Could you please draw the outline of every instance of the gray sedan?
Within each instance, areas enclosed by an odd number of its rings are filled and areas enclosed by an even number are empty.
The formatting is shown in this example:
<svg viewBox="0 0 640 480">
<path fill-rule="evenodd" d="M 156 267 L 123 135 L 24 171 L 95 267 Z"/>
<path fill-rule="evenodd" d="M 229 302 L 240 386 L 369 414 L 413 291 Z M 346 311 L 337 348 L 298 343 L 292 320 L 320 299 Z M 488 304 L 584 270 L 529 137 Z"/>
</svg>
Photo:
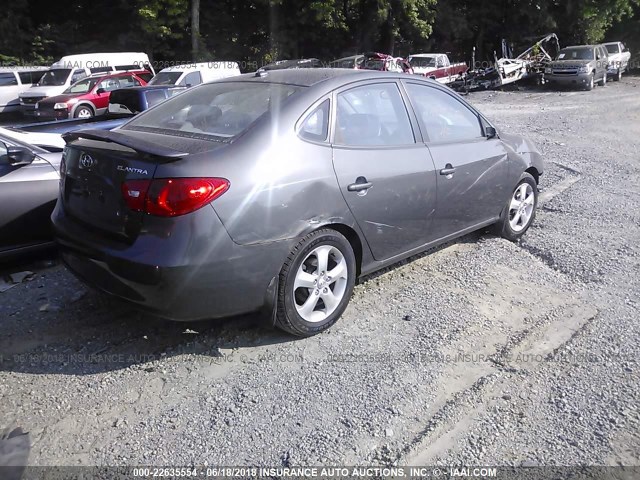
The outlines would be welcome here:
<svg viewBox="0 0 640 480">
<path fill-rule="evenodd" d="M 83 281 L 158 315 L 175 320 L 207 319 L 261 310 L 278 327 L 299 336 L 311 335 L 329 328 L 345 311 L 357 278 L 446 241 L 488 226 L 510 241 L 522 237 L 534 219 L 543 161 L 537 149 L 526 139 L 497 131 L 490 121 L 454 93 L 430 80 L 398 74 L 351 70 L 311 69 L 262 72 L 201 85 L 148 110 L 114 131 L 86 131 L 69 133 L 62 166 L 60 197 L 52 218 L 65 263 Z"/>
<path fill-rule="evenodd" d="M 53 153 L 39 147 L 25 143 L 0 133 L 0 260 L 53 245 L 53 238 L 50 219 L 58 194 L 59 184 L 59 168 L 62 152 Z"/>
</svg>

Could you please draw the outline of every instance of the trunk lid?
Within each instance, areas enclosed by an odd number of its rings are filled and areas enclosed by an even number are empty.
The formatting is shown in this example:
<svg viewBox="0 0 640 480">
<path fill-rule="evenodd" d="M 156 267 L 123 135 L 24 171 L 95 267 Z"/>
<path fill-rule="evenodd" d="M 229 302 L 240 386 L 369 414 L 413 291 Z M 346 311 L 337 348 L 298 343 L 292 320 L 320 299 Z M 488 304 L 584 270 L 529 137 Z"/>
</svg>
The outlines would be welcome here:
<svg viewBox="0 0 640 480">
<path fill-rule="evenodd" d="M 61 201 L 67 215 L 71 218 L 101 231 L 122 239 L 134 239 L 140 231 L 144 214 L 128 208 L 122 191 L 124 182 L 141 181 L 150 181 L 153 177 L 158 164 L 178 160 L 188 154 L 115 132 L 96 130 L 85 130 L 64 135 L 67 146 L 64 155 L 64 168 L 61 174 Z"/>
</svg>

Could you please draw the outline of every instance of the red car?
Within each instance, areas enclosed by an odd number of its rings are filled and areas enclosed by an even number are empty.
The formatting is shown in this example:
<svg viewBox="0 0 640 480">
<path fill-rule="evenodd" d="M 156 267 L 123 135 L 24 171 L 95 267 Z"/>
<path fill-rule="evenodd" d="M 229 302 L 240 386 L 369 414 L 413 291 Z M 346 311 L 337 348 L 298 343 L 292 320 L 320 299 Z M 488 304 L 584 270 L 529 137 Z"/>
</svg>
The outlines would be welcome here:
<svg viewBox="0 0 640 480">
<path fill-rule="evenodd" d="M 105 74 L 96 74 L 82 79 L 70 86 L 63 94 L 43 99 L 36 104 L 36 117 L 44 119 L 90 118 L 107 112 L 111 91 L 122 88 L 146 85 L 152 74 L 145 70 Z"/>
</svg>

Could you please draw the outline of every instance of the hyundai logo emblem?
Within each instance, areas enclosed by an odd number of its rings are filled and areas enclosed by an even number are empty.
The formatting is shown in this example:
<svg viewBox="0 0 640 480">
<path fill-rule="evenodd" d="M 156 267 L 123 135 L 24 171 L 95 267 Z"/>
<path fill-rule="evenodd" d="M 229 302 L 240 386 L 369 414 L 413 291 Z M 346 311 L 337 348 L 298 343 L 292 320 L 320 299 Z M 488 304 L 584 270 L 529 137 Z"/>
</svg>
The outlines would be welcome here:
<svg viewBox="0 0 640 480">
<path fill-rule="evenodd" d="M 81 168 L 88 169 L 93 168 L 91 167 L 95 166 L 96 162 L 91 156 L 85 153 L 83 153 L 80 157 L 80 161 L 79 163 Z"/>
</svg>

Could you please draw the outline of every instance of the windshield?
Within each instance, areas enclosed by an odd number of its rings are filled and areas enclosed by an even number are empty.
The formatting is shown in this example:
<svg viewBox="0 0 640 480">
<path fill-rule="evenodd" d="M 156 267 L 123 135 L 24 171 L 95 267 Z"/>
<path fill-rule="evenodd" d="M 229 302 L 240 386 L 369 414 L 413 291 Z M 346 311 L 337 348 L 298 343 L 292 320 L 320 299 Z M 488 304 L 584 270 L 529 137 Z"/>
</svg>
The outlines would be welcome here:
<svg viewBox="0 0 640 480">
<path fill-rule="evenodd" d="M 148 84 L 151 85 L 175 85 L 178 80 L 183 72 L 160 72 L 155 76 L 154 76 Z"/>
<path fill-rule="evenodd" d="M 37 85 L 44 86 L 60 86 L 65 84 L 68 77 L 71 72 L 71 69 L 53 69 L 46 72 L 42 77 Z"/>
<path fill-rule="evenodd" d="M 78 81 L 74 84 L 64 91 L 63 93 L 68 94 L 81 94 L 90 92 L 101 78 L 89 78 Z"/>
<path fill-rule="evenodd" d="M 436 61 L 435 57 L 410 57 L 409 61 L 412 67 L 424 68 L 429 67 L 436 67 Z"/>
<path fill-rule="evenodd" d="M 558 55 L 557 60 L 594 60 L 594 54 L 593 49 L 589 48 L 568 48 L 560 51 Z"/>
<path fill-rule="evenodd" d="M 288 98 L 303 88 L 299 86 L 278 84 L 238 82 L 220 83 L 207 84 L 191 89 L 160 104 L 155 108 L 135 118 L 126 125 L 124 129 L 145 131 L 185 136 L 212 137 L 211 140 L 232 138 L 247 130 L 252 123 L 269 111 L 279 109 Z"/>
<path fill-rule="evenodd" d="M 608 53 L 613 54 L 619 53 L 619 48 L 618 44 L 606 44 L 605 46 L 608 52 Z"/>
</svg>

